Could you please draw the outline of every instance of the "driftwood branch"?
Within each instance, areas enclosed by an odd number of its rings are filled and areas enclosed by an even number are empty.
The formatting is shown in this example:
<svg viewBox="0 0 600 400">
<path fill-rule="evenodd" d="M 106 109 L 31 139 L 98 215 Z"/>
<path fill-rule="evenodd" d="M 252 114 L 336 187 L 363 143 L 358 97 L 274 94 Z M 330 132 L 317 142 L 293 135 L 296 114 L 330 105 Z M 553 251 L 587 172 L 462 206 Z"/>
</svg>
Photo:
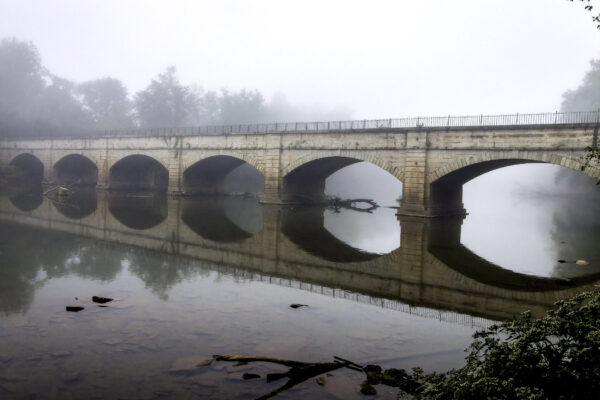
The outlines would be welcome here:
<svg viewBox="0 0 600 400">
<path fill-rule="evenodd" d="M 266 400 L 307 380 L 322 374 L 346 367 L 356 370 L 362 371 L 362 366 L 335 356 L 334 362 L 322 363 L 308 363 L 291 360 L 267 357 L 242 356 L 230 355 L 216 355 L 212 357 L 217 361 L 246 362 L 266 362 L 278 364 L 290 367 L 288 371 L 284 373 L 280 373 L 268 374 L 266 378 L 267 382 L 272 382 L 284 378 L 289 378 L 285 384 L 277 389 L 258 398 L 255 400 Z"/>
</svg>

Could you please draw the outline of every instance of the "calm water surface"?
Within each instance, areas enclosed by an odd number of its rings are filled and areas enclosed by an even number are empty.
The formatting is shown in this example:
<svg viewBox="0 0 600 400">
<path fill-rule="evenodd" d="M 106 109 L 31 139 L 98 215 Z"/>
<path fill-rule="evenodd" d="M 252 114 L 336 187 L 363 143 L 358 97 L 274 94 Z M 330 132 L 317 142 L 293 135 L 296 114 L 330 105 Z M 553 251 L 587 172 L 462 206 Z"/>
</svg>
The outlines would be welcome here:
<svg viewBox="0 0 600 400">
<path fill-rule="evenodd" d="M 212 398 L 253 399 L 269 393 L 285 383 L 285 379 L 266 384 L 265 374 L 284 371 L 285 367 L 264 363 L 237 366 L 223 361 L 199 368 L 197 364 L 215 354 L 267 356 L 314 362 L 331 362 L 336 355 L 361 364 L 380 364 L 383 368 L 423 366 L 427 372 L 461 366 L 472 332 L 527 309 L 539 316 L 556 301 L 592 287 L 600 278 L 600 252 L 596 244 L 600 235 L 597 202 L 523 197 L 505 213 L 494 212 L 494 207 L 467 206 L 471 214 L 465 219 L 426 220 L 396 217 L 394 208 L 379 208 L 372 213 L 316 208 L 262 206 L 256 199 L 235 197 L 175 200 L 159 196 L 127 196 L 83 191 L 65 203 L 55 203 L 36 194 L 0 198 L 0 398 L 148 398 Z M 335 371 L 322 387 L 312 379 L 276 396 L 283 399 L 341 399 L 364 398 L 359 392 L 361 373 L 345 369 Z M 393 399 L 397 395 L 393 389 L 378 385 L 376 398 Z M 115 299 L 102 308 L 91 300 L 96 295 Z M 261 379 L 243 380 L 244 372 L 258 373 Z M 587 259 L 589 266 L 557 262 Z M 81 312 L 66 312 L 65 306 L 84 306 Z M 295 309 L 289 307 L 295 302 L 309 306 Z"/>
</svg>

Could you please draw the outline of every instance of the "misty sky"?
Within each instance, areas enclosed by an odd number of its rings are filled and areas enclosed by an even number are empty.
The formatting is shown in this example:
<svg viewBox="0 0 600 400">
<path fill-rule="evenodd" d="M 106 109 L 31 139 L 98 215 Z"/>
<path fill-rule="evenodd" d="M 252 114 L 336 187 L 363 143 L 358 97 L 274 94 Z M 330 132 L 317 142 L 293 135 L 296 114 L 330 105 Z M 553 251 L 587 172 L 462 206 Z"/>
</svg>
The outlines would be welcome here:
<svg viewBox="0 0 600 400">
<path fill-rule="evenodd" d="M 0 37 L 13 36 L 36 43 L 46 67 L 56 74 L 79 82 L 109 75 L 120 79 L 134 92 L 143 88 L 169 65 L 177 65 L 182 83 L 202 85 L 206 89 L 258 89 L 268 97 L 279 91 L 285 93 L 291 103 L 302 105 L 317 104 L 327 107 L 345 106 L 353 110 L 355 118 L 400 117 L 404 116 L 554 111 L 559 107 L 562 92 L 578 85 L 592 58 L 600 57 L 600 33 L 582 5 L 563 0 L 371 1 L 244 1 L 0 0 Z"/>
</svg>

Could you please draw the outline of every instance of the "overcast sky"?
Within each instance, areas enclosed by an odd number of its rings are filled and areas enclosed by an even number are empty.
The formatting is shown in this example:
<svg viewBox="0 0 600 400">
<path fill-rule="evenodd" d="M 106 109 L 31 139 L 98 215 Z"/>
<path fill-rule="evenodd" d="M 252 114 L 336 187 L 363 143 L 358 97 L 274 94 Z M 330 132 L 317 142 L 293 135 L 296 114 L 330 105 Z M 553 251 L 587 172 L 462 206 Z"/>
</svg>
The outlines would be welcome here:
<svg viewBox="0 0 600 400">
<path fill-rule="evenodd" d="M 582 5 L 563 0 L 527 0 L 329 1 L 325 0 L 273 1 L 28 0 L 0 0 L 0 37 L 13 36 L 36 43 L 46 67 L 56 74 L 79 82 L 111 75 L 120 79 L 134 92 L 145 87 L 151 79 L 170 65 L 177 66 L 182 82 L 200 84 L 206 89 L 259 89 L 268 97 L 281 90 L 295 104 L 320 104 L 327 107 L 346 106 L 353 110 L 355 118 L 400 117 L 404 116 L 555 111 L 560 104 L 562 91 L 578 86 L 591 58 L 600 58 L 600 33 Z"/>
</svg>

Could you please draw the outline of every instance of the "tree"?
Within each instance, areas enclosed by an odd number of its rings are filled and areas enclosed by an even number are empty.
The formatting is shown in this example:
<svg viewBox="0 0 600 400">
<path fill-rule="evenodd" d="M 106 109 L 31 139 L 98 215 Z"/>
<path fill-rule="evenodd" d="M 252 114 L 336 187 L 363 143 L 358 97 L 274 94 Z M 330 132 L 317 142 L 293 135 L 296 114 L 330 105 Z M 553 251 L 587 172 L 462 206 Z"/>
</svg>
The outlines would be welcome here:
<svg viewBox="0 0 600 400">
<path fill-rule="evenodd" d="M 220 124 L 222 120 L 221 115 L 221 100 L 218 94 L 214 91 L 208 91 L 200 98 L 199 105 L 199 125 L 215 125 Z"/>
<path fill-rule="evenodd" d="M 464 367 L 444 373 L 425 376 L 418 369 L 411 375 L 401 374 L 394 385 L 418 399 L 575 399 L 596 399 L 600 394 L 600 327 L 598 323 L 600 316 L 600 289 L 591 292 L 580 294 L 570 300 L 557 302 L 557 310 L 549 311 L 545 317 L 535 320 L 527 312 L 514 319 L 475 333 Z"/>
<path fill-rule="evenodd" d="M 586 72 L 582 82 L 575 90 L 568 90 L 562 95 L 563 99 L 561 106 L 561 111 L 583 111 L 596 110 L 600 109 L 600 60 L 590 60 L 590 70 Z"/>
<path fill-rule="evenodd" d="M 14 134 L 22 134 L 30 131 L 30 127 L 26 125 L 33 119 L 36 106 L 39 102 L 45 88 L 44 76 L 45 71 L 41 63 L 41 59 L 37 49 L 31 42 L 23 42 L 13 38 L 0 39 L 0 133 L 4 136 Z"/>
<path fill-rule="evenodd" d="M 188 125 L 192 125 L 197 117 L 199 99 L 187 86 L 183 86 L 179 81 L 176 75 L 176 68 L 172 66 L 167 68 L 165 72 L 161 74 L 154 80 L 150 84 L 146 89 L 137 93 L 134 102 L 140 126 L 145 127 L 171 127 Z"/>
<path fill-rule="evenodd" d="M 90 116 L 94 129 L 103 130 L 126 129 L 130 128 L 134 126 L 133 115 L 133 105 L 128 96 L 127 90 L 120 80 L 109 77 L 99 79 L 82 83 L 77 88 L 77 93 L 81 95 L 81 99 L 83 106 Z"/>
<path fill-rule="evenodd" d="M 561 111 L 565 112 L 578 111 L 600 110 L 600 59 L 590 61 L 591 68 L 586 73 L 581 84 L 575 90 L 567 90 L 563 95 L 563 100 L 561 104 Z M 590 166 L 598 164 L 600 160 L 600 147 L 588 147 L 584 166 L 582 168 L 583 171 Z M 573 181 L 573 186 L 578 186 L 582 187 L 586 186 L 585 179 L 580 178 L 578 183 Z M 559 172 L 557 178 L 561 179 L 565 176 L 566 172 Z M 600 180 L 597 182 L 600 184 Z"/>
<path fill-rule="evenodd" d="M 83 106 L 76 96 L 76 85 L 72 82 L 66 79 L 53 75 L 49 75 L 50 84 L 44 90 L 37 106 L 36 115 L 37 134 L 56 136 L 69 136 L 73 134 L 80 134 L 91 131 L 92 127 L 90 115 L 84 110 Z"/>
<path fill-rule="evenodd" d="M 244 124 L 264 122 L 265 116 L 264 98 L 258 90 L 248 90 L 244 89 L 236 93 L 223 89 L 221 95 L 220 104 L 221 122 L 224 124 Z"/>
</svg>

